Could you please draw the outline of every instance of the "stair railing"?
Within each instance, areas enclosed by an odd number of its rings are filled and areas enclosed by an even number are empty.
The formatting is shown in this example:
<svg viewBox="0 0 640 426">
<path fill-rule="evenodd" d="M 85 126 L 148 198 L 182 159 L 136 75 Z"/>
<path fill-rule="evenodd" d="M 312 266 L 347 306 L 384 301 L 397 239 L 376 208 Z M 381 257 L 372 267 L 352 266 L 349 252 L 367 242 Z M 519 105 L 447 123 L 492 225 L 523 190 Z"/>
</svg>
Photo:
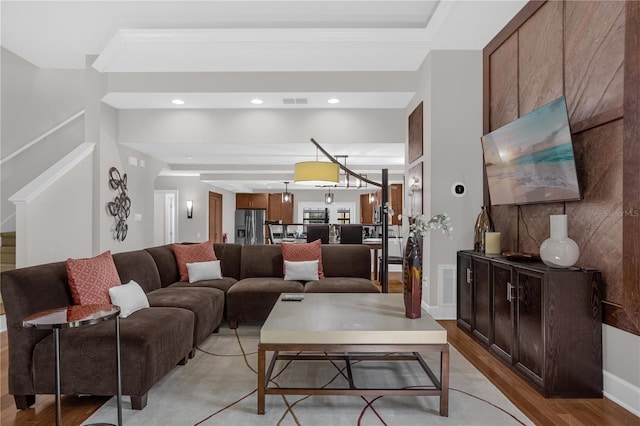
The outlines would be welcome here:
<svg viewBox="0 0 640 426">
<path fill-rule="evenodd" d="M 4 158 L 0 159 L 0 165 L 1 165 L 24 152 L 37 144 L 42 141 L 47 137 L 68 124 L 72 122 L 81 116 L 84 115 L 85 111 L 83 108 L 82 110 L 76 113 L 67 119 L 52 128 L 41 135 L 35 138 L 28 143 L 19 148 Z"/>
</svg>

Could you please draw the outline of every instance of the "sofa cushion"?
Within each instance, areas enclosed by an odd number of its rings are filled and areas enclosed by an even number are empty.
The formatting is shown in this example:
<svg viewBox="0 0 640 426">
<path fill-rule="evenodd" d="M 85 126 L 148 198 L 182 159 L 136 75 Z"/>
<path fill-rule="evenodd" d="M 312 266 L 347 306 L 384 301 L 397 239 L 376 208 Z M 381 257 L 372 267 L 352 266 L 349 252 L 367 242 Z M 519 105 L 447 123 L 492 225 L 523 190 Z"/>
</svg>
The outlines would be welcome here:
<svg viewBox="0 0 640 426">
<path fill-rule="evenodd" d="M 149 303 L 146 294 L 136 281 L 131 280 L 129 283 L 118 286 L 111 287 L 109 290 L 109 294 L 111 299 L 111 303 L 120 307 L 120 317 L 125 318 L 137 311 L 149 307 Z"/>
<path fill-rule="evenodd" d="M 204 287 L 220 289 L 226 293 L 237 281 L 235 278 L 225 277 L 220 279 L 208 280 L 203 280 L 191 283 L 184 281 L 178 281 L 173 283 L 168 287 Z"/>
<path fill-rule="evenodd" d="M 371 251 L 369 247 L 365 245 L 349 244 L 334 244 L 326 245 L 321 246 L 322 252 L 322 259 L 324 263 L 324 277 L 354 277 L 369 279 L 371 278 Z"/>
<path fill-rule="evenodd" d="M 122 283 L 128 282 L 132 280 L 139 284 L 142 289 L 147 293 L 161 287 L 159 272 L 153 257 L 146 250 L 137 250 L 133 251 L 113 254 L 113 259 Z"/>
<path fill-rule="evenodd" d="M 189 281 L 187 265 L 185 264 L 190 263 L 212 261 L 217 260 L 213 247 L 213 243 L 210 241 L 206 241 L 198 244 L 172 244 L 172 249 L 175 255 L 180 275 L 180 280 L 185 281 Z"/>
<path fill-rule="evenodd" d="M 273 277 L 282 279 L 284 277 L 283 268 L 283 255 L 280 245 L 243 245 L 241 252 L 241 270 L 240 279 L 249 278 L 262 277 L 269 278 Z"/>
<path fill-rule="evenodd" d="M 189 283 L 193 283 L 199 281 L 205 280 L 222 279 L 222 275 L 221 271 L 220 260 L 215 261 L 199 262 L 191 263 L 187 263 L 187 266 L 189 278 Z"/>
<path fill-rule="evenodd" d="M 362 278 L 346 277 L 329 277 L 321 280 L 307 282 L 304 286 L 304 293 L 378 293 L 381 291 L 371 280 Z"/>
<path fill-rule="evenodd" d="M 302 293 L 304 289 L 303 284 L 298 281 L 286 281 L 282 278 L 275 278 L 262 277 L 258 278 L 247 278 L 239 281 L 231 287 L 227 293 L 227 317 L 229 323 L 265 321 L 279 297 L 281 293 Z"/>
<path fill-rule="evenodd" d="M 142 396 L 181 360 L 187 357 L 193 346 L 194 313 L 188 310 L 176 308 L 152 308 L 138 311 L 128 317 L 120 320 L 122 391 L 123 395 L 131 395 Z M 115 395 L 117 391 L 116 376 L 116 352 L 114 319 L 95 324 L 61 330 L 60 336 L 61 358 L 61 390 L 63 394 Z M 33 392 L 37 394 L 55 394 L 53 334 L 49 333 L 47 337 L 38 342 L 33 351 L 32 375 L 34 382 Z"/>
<path fill-rule="evenodd" d="M 91 258 L 74 259 L 69 258 L 66 263 L 69 285 L 74 303 L 79 305 L 84 304 L 110 304 L 109 288 L 115 286 L 120 285 L 121 281 L 116 268 L 110 250 Z"/>
<path fill-rule="evenodd" d="M 306 261 L 292 261 L 284 260 L 285 275 L 284 280 L 290 281 L 290 280 L 313 281 L 319 279 L 318 274 L 318 260 Z"/>
<path fill-rule="evenodd" d="M 194 347 L 206 339 L 212 332 L 218 328 L 222 321 L 224 310 L 224 292 L 215 288 L 197 287 L 182 288 L 176 287 L 169 287 L 156 290 L 148 294 L 150 307 L 175 307 L 189 310 L 194 313 L 194 327 L 192 331 L 193 337 Z"/>
<path fill-rule="evenodd" d="M 281 246 L 283 260 L 290 261 L 307 261 L 318 260 L 318 274 L 319 278 L 324 278 L 321 244 L 321 240 L 319 239 L 309 243 L 282 243 Z M 283 269 L 286 275 L 286 265 Z"/>
</svg>

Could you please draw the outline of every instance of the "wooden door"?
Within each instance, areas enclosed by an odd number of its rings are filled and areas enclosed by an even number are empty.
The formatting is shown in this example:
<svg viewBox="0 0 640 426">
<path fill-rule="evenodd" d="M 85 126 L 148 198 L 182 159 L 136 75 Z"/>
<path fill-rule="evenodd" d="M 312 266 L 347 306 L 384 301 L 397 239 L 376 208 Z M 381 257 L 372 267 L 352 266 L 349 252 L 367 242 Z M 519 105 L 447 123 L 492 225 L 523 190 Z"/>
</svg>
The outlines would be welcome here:
<svg viewBox="0 0 640 426">
<path fill-rule="evenodd" d="M 222 194 L 211 192 L 209 192 L 209 239 L 215 243 L 222 243 Z"/>
<path fill-rule="evenodd" d="M 525 270 L 515 269 L 517 289 L 516 325 L 517 335 L 515 357 L 515 367 L 540 386 L 543 386 L 544 345 L 542 308 L 544 276 Z"/>
<path fill-rule="evenodd" d="M 489 261 L 474 258 L 472 262 L 473 278 L 473 319 L 472 323 L 473 327 L 473 334 L 481 341 L 488 346 L 489 338 L 491 330 L 491 322 L 490 311 L 491 307 L 490 300 L 490 265 Z"/>
<path fill-rule="evenodd" d="M 491 350 L 506 361 L 511 364 L 512 360 L 512 351 L 514 338 L 513 307 L 512 301 L 515 300 L 515 291 L 513 291 L 512 269 L 510 265 L 493 262 L 492 267 L 493 316 L 491 341 Z"/>
<path fill-rule="evenodd" d="M 472 327 L 472 288 L 473 284 L 472 275 L 472 263 L 471 256 L 466 254 L 458 253 L 457 258 L 458 262 L 457 271 L 457 324 L 468 331 L 471 331 Z"/>
</svg>

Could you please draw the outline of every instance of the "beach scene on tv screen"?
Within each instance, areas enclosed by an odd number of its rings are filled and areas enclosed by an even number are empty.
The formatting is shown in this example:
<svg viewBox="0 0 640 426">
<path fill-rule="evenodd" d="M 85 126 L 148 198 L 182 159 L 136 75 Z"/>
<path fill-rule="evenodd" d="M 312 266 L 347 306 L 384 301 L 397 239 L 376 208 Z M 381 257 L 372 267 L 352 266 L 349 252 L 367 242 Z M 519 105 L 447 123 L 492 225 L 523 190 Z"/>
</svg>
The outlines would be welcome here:
<svg viewBox="0 0 640 426">
<path fill-rule="evenodd" d="M 490 196 L 492 205 L 517 204 L 525 204 L 566 200 L 578 200 L 580 196 L 573 149 L 564 96 L 482 137 L 482 142 Z"/>
</svg>

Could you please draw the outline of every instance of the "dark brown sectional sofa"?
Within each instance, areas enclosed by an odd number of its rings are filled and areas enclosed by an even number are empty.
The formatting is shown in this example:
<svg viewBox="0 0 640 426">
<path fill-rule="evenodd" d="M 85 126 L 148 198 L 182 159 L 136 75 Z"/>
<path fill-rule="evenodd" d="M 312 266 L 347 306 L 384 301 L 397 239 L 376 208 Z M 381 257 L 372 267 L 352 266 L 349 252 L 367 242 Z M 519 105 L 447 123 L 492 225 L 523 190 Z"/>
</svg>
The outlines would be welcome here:
<svg viewBox="0 0 640 426">
<path fill-rule="evenodd" d="M 195 353 L 195 347 L 219 328 L 225 317 L 233 329 L 240 322 L 264 321 L 281 293 L 324 292 L 379 292 L 370 279 L 371 262 L 369 247 L 361 245 L 322 245 L 324 279 L 310 282 L 287 281 L 283 279 L 283 259 L 279 245 L 242 246 L 237 244 L 214 244 L 214 250 L 220 262 L 224 278 L 193 283 L 181 282 L 175 257 L 169 245 L 122 253 L 114 254 L 113 259 L 122 282 L 136 281 L 145 290 L 151 308 L 139 310 L 121 321 L 122 393 L 130 396 L 132 409 L 142 409 L 146 405 L 148 392 L 155 383 L 178 364 L 185 364 Z M 36 394 L 51 394 L 55 393 L 53 342 L 52 331 L 22 328 L 23 318 L 40 311 L 71 305 L 73 301 L 69 287 L 65 261 L 2 272 L 1 277 L 1 290 L 6 312 L 9 346 L 9 393 L 13 395 L 17 408 L 27 408 L 34 404 Z M 116 391 L 115 335 L 111 320 L 93 325 L 61 330 L 60 334 L 61 348 L 61 390 L 63 394 L 115 395 Z"/>
</svg>

